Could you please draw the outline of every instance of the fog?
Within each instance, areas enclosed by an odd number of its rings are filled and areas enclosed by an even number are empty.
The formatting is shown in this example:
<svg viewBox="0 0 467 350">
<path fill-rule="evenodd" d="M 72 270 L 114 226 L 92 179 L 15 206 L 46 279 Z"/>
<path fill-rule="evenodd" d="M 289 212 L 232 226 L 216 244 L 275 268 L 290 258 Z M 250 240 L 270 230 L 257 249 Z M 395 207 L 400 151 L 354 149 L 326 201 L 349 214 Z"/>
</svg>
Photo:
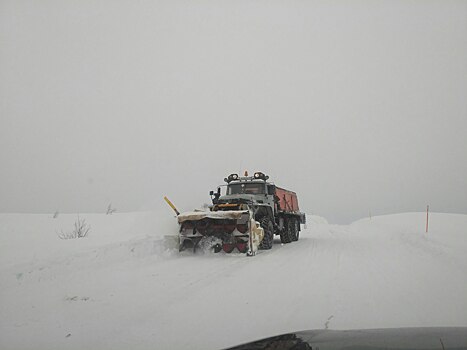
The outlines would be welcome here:
<svg viewBox="0 0 467 350">
<path fill-rule="evenodd" d="M 262 170 L 278 185 L 297 192 L 302 211 L 326 217 L 330 222 L 345 223 L 370 215 L 425 210 L 427 203 L 433 211 L 467 213 L 467 1 L 106 1 L 0 1 L 0 212 L 104 212 L 110 202 L 118 211 L 165 210 L 172 215 L 161 198 L 166 194 L 182 212 L 209 202 L 209 194 L 229 173 Z"/>
</svg>

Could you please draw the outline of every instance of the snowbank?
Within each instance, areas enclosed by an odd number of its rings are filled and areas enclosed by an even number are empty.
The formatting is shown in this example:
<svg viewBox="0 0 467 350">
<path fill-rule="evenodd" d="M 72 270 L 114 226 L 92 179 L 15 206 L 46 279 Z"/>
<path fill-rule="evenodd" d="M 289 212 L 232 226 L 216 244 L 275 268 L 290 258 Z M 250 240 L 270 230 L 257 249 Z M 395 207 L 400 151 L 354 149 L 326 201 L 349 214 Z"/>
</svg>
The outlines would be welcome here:
<svg viewBox="0 0 467 350">
<path fill-rule="evenodd" d="M 307 225 L 322 224 L 328 224 L 328 221 L 323 217 L 315 215 L 308 214 L 306 215 Z"/>
<path fill-rule="evenodd" d="M 59 214 L 57 218 L 53 218 L 53 215 L 39 214 L 0 214 L 0 265 L 3 267 L 23 263 L 29 263 L 61 258 L 76 254 L 93 251 L 93 249 L 118 245 L 126 245 L 131 249 L 141 241 L 161 241 L 165 235 L 176 235 L 178 231 L 176 219 L 169 213 L 139 212 L 137 213 L 114 213 L 110 215 L 96 214 Z M 60 233 L 72 231 L 78 218 L 85 221 L 89 226 L 90 230 L 87 237 L 76 239 L 60 239 Z"/>
</svg>

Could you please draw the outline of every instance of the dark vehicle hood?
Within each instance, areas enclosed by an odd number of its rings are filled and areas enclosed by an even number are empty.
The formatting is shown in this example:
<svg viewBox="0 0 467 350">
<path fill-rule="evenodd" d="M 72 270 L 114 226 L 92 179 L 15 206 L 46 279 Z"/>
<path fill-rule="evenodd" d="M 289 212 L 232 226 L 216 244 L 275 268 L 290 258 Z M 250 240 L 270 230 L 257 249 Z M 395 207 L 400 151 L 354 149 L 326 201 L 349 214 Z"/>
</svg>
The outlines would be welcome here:
<svg viewBox="0 0 467 350">
<path fill-rule="evenodd" d="M 380 329 L 352 330 L 341 331 L 333 330 L 317 330 L 303 331 L 276 336 L 230 348 L 230 350 L 253 350 L 257 349 L 266 350 L 278 350 L 282 349 L 287 350 L 355 350 L 359 349 L 366 350 L 436 350 L 445 350 L 449 349 L 454 350 L 467 349 L 467 327 L 448 327 L 443 328 L 402 328 Z"/>
</svg>

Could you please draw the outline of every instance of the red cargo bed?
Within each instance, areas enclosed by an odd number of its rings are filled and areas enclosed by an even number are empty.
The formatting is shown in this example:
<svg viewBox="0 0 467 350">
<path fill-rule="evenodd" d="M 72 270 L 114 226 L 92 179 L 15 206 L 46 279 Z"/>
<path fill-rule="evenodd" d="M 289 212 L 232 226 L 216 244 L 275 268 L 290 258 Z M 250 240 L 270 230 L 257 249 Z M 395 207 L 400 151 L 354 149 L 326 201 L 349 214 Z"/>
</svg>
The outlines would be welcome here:
<svg viewBox="0 0 467 350">
<path fill-rule="evenodd" d="M 296 193 L 276 186 L 276 195 L 279 199 L 279 202 L 280 210 L 287 212 L 299 212 L 298 199 Z"/>
</svg>

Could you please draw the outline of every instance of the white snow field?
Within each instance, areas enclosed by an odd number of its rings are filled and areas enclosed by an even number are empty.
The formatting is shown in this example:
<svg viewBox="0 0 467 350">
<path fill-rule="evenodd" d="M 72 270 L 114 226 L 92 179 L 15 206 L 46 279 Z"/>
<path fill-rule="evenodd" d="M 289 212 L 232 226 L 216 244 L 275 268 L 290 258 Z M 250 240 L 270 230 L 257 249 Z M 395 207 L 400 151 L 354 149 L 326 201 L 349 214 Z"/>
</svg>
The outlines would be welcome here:
<svg viewBox="0 0 467 350">
<path fill-rule="evenodd" d="M 168 213 L 145 213 L 80 214 L 92 226 L 87 238 L 62 240 L 58 238 L 58 233 L 72 228 L 77 215 L 61 214 L 55 219 L 50 215 L 18 214 L 0 214 L 0 349 L 218 349 L 285 332 L 310 329 L 346 329 L 427 326 L 467 326 L 467 215 L 434 213 L 430 215 L 429 233 L 425 233 L 425 213 L 409 213 L 376 217 L 361 220 L 346 226 L 328 224 L 323 218 L 308 216 L 308 229 L 302 231 L 299 242 L 281 245 L 277 238 L 272 251 L 261 251 L 255 258 L 239 254 L 178 252 L 172 239 L 163 236 L 177 234 L 176 220 Z"/>
</svg>

